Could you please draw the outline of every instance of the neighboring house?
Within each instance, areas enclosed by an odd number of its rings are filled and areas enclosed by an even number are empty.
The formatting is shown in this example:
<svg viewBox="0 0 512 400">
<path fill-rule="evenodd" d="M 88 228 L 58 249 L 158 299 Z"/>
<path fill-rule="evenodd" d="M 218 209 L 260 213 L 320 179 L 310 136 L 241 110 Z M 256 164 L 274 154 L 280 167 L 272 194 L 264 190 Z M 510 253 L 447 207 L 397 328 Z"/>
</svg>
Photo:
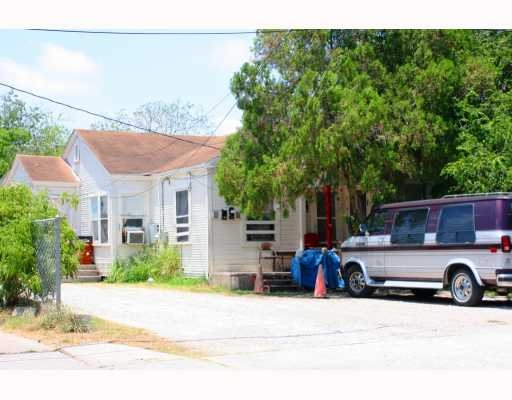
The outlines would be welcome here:
<svg viewBox="0 0 512 400">
<path fill-rule="evenodd" d="M 70 167 L 61 157 L 51 156 L 27 155 L 17 155 L 11 168 L 2 179 L 1 184 L 6 185 L 16 183 L 24 184 L 28 186 L 35 192 L 46 190 L 51 200 L 60 211 L 65 215 L 72 226 L 76 229 L 78 226 L 78 212 L 72 208 L 70 204 L 61 204 L 60 198 L 62 193 L 66 192 L 70 194 L 78 194 L 79 184 L 79 180 Z"/>
<path fill-rule="evenodd" d="M 74 225 L 78 235 L 94 237 L 95 264 L 103 275 L 108 275 L 114 260 L 125 258 L 140 250 L 142 245 L 153 243 L 159 240 L 178 246 L 182 255 L 184 273 L 191 276 L 203 276 L 232 287 L 237 287 L 239 278 L 247 279 L 248 275 L 257 271 L 261 242 L 270 242 L 275 249 L 291 252 L 303 247 L 303 237 L 306 232 L 317 232 L 322 240 L 325 236 L 325 221 L 323 199 L 321 195 L 309 202 L 299 199 L 294 210 L 290 210 L 287 219 L 276 206 L 270 205 L 265 219 L 251 220 L 228 205 L 220 195 L 214 178 L 216 165 L 227 136 L 168 136 L 144 133 L 82 130 L 75 130 L 68 141 L 62 160 L 70 175 L 78 177 L 80 204 L 78 211 L 78 222 Z M 335 240 L 340 241 L 347 236 L 347 229 L 342 216 L 348 214 L 345 206 L 348 202 L 344 191 L 334 197 L 334 212 Z"/>
</svg>

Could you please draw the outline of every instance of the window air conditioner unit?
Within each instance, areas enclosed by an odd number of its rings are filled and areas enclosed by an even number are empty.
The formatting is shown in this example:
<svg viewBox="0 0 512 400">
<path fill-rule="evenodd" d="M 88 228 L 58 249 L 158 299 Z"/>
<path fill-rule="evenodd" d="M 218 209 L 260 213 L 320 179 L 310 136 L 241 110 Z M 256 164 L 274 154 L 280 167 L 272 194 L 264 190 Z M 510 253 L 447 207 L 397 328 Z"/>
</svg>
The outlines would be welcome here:
<svg viewBox="0 0 512 400">
<path fill-rule="evenodd" d="M 127 243 L 130 244 L 144 244 L 144 231 L 142 230 L 128 230 L 127 233 Z"/>
</svg>

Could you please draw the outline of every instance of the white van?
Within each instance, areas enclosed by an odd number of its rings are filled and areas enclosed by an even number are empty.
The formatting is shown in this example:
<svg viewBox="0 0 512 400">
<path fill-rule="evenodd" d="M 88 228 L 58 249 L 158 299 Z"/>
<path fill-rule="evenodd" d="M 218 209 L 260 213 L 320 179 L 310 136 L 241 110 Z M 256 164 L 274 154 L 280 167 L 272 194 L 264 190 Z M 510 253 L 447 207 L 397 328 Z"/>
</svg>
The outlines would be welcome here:
<svg viewBox="0 0 512 400">
<path fill-rule="evenodd" d="M 380 206 L 373 211 L 365 223 L 360 226 L 360 235 L 351 237 L 342 244 L 342 268 L 348 292 L 355 297 L 369 296 L 376 288 L 410 288 L 417 296 L 426 297 L 434 296 L 438 290 L 449 287 L 455 304 L 466 306 L 475 305 L 481 301 L 485 289 L 495 289 L 501 292 L 508 292 L 512 286 L 512 262 L 511 247 L 512 225 L 512 193 L 492 193 L 488 194 L 453 195 L 437 199 L 388 204 Z"/>
</svg>

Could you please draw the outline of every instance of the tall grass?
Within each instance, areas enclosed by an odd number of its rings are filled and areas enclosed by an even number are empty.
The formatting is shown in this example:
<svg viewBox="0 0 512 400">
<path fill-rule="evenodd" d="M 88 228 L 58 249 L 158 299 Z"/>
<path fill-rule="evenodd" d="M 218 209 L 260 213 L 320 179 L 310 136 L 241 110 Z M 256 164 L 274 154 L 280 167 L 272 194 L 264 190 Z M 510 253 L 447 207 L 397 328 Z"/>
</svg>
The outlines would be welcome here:
<svg viewBox="0 0 512 400">
<path fill-rule="evenodd" d="M 150 278 L 159 281 L 168 280 L 182 275 L 180 254 L 177 248 L 170 246 L 158 248 L 154 247 L 146 247 L 140 252 L 126 260 L 116 260 L 107 281 L 112 283 L 117 282 L 141 282 L 146 281 Z"/>
</svg>

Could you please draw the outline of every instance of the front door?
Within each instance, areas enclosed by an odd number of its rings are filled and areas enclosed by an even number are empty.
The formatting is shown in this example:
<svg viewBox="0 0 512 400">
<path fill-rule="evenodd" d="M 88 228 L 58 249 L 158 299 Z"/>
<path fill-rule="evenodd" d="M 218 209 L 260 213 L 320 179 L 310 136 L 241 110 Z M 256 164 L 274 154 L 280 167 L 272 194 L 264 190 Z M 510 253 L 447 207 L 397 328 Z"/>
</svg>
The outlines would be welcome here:
<svg viewBox="0 0 512 400">
<path fill-rule="evenodd" d="M 323 192 L 317 192 L 316 197 L 316 212 L 317 228 L 317 232 L 319 236 L 319 240 L 321 245 L 326 245 L 327 241 L 327 230 L 326 215 L 325 198 Z M 332 232 L 332 239 L 334 243 L 337 240 L 336 235 L 336 213 L 335 200 L 336 196 L 332 194 L 331 198 L 332 202 L 331 207 L 331 222 L 333 227 Z"/>
</svg>

